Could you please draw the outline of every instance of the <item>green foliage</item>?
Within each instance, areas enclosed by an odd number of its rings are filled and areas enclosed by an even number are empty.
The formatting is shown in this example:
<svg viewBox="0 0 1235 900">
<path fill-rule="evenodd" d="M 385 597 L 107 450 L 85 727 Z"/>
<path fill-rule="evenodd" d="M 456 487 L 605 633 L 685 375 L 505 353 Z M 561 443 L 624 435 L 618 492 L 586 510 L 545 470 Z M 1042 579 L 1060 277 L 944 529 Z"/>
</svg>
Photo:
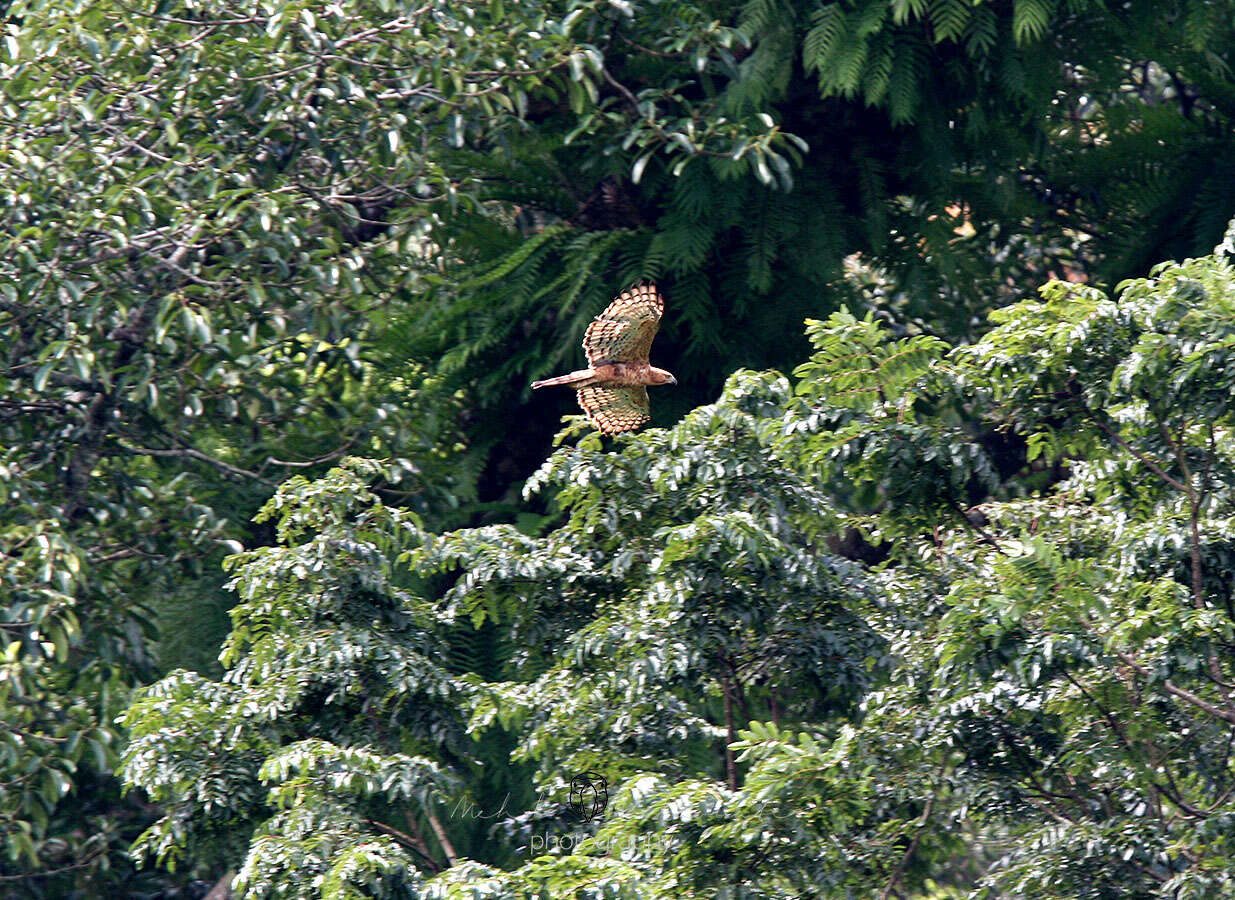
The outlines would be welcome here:
<svg viewBox="0 0 1235 900">
<path fill-rule="evenodd" d="M 953 337 L 976 337 L 990 308 L 1023 298 L 1028 287 L 1068 271 L 1116 281 L 1169 254 L 1196 254 L 1213 245 L 1235 205 L 1230 144 L 1229 25 L 1205 3 L 1131 3 L 1117 15 L 1094 3 L 852 0 L 826 4 L 754 1 L 742 3 L 612 5 L 605 10 L 577 4 L 571 34 L 589 43 L 570 74 L 596 102 L 531 106 L 525 130 L 475 142 L 452 158 L 460 182 L 476 185 L 477 203 L 446 212 L 429 231 L 438 253 L 425 258 L 425 317 L 405 345 L 411 358 L 438 361 L 451 386 L 480 385 L 473 402 L 494 417 L 530 414 L 524 384 L 572 362 L 581 331 L 617 286 L 642 277 L 656 279 L 670 296 L 665 337 L 657 347 L 670 369 L 687 373 L 690 402 L 665 398 L 665 424 L 713 393 L 737 366 L 792 368 L 808 349 L 797 340 L 800 320 L 871 298 L 922 331 Z M 875 298 L 856 296 L 842 274 L 842 259 L 887 275 L 895 286 Z M 472 432 L 476 441 L 516 455 L 529 472 L 546 447 L 514 447 L 483 417 Z"/>
<path fill-rule="evenodd" d="M 515 879 L 517 833 L 539 815 L 533 788 L 560 783 L 563 759 L 612 760 L 612 777 L 676 777 L 700 795 L 776 762 L 752 745 L 729 767 L 726 700 L 737 728 L 771 719 L 830 747 L 866 690 L 889 691 L 879 640 L 919 641 L 963 576 L 929 562 L 942 558 L 1020 596 L 1086 569 L 1076 548 L 1115 547 L 1093 565 L 1123 591 L 1154 609 L 1152 622 L 1121 606 L 1133 640 L 1158 620 L 1182 631 L 1197 660 L 1218 644 L 1202 603 L 1225 584 L 1221 472 L 1226 411 L 1224 271 L 1203 260 L 1164 270 L 1113 299 L 1056 283 L 1047 301 L 986 318 L 1053 276 L 1112 283 L 1212 245 L 1235 207 L 1231 3 L 941 0 L 409 3 L 55 2 L 19 0 L 0 14 L 0 263 L 2 536 L 0 634 L 0 879 L 19 896 L 123 895 L 197 889 L 133 867 L 124 848 L 155 819 L 142 848 L 206 879 L 244 862 L 257 832 L 274 842 L 303 827 L 328 835 L 301 858 L 292 842 L 244 870 L 247 885 L 276 885 L 311 870 L 341 894 L 370 878 L 385 891 L 467 856 L 424 890 L 464 891 L 467 877 L 521 891 L 633 891 L 648 872 L 622 862 L 534 861 Z M 274 543 L 271 521 L 251 518 L 290 475 L 319 476 L 349 453 L 383 461 L 364 478 L 389 508 L 417 513 L 431 540 L 403 563 L 375 544 L 418 632 L 394 631 L 434 663 L 441 694 L 376 750 L 328 713 L 310 734 L 317 707 L 350 715 L 348 684 L 428 691 L 349 605 L 320 598 L 326 636 L 296 617 L 297 574 L 245 557 L 268 609 L 243 596 L 217 683 L 229 595 L 218 572 L 227 553 Z M 656 361 L 683 376 L 655 407 L 664 426 L 722 392 L 721 402 L 607 455 L 590 439 L 555 456 L 525 501 L 519 487 L 544 460 L 568 393 L 529 404 L 528 380 L 573 365 L 585 325 L 624 282 L 655 277 L 670 297 Z M 924 874 L 946 844 L 921 807 L 953 770 L 930 765 L 873 807 L 852 890 L 974 881 L 1001 852 L 1004 833 L 956 838 L 983 848 L 961 873 Z M 431 782 L 429 762 L 461 783 L 513 797 L 511 823 L 453 822 L 455 853 L 395 825 L 365 786 L 399 766 Z M 1114 532 L 1050 534 L 1066 550 L 1042 570 L 994 568 L 1016 515 L 1052 516 L 1062 506 L 1116 504 Z M 164 728 L 140 733 L 149 770 L 125 758 L 171 819 L 133 792 L 122 802 L 113 770 L 127 735 L 115 720 L 136 687 L 180 667 L 152 715 L 203 739 L 178 745 Z M 315 526 L 357 517 L 309 482 L 289 484 L 308 530 L 284 530 L 279 549 L 321 556 L 342 579 L 347 555 L 311 542 Z M 664 718 L 686 737 L 671 765 L 643 761 L 659 713 L 634 685 L 675 698 Z M 316 761 L 357 772 L 359 794 L 281 792 Z M 277 719 L 244 736 L 229 770 L 209 750 L 242 740 L 227 707 L 243 694 Z M 150 774 L 181 753 L 209 777 L 200 803 L 184 799 L 185 781 Z M 574 721 L 589 710 L 630 730 L 627 744 Z M 613 520 L 644 550 L 613 569 Z M 824 877 L 785 866 L 773 889 L 799 892 Z M 261 768 L 283 745 L 299 747 L 308 768 Z M 470 744 L 457 738 L 482 706 L 495 723 Z M 401 793 L 422 833 L 437 837 L 422 801 Z M 794 393 L 776 376 L 733 371 L 798 366 Z M 1046 858 L 1081 839 L 1035 833 Z M 844 746 L 898 756 L 860 729 Z M 732 871 L 695 860 L 692 885 Z M 841 551 L 880 568 L 865 576 L 833 557 Z M 606 652 L 620 668 L 588 693 Z M 1181 577 L 1194 608 L 1169 614 Z M 545 709 L 530 692 L 540 681 L 562 710 Z M 897 596 L 934 599 L 892 615 Z M 1211 843 L 1221 829 L 1185 809 Z M 813 756 L 798 736 L 769 743 Z"/>
<path fill-rule="evenodd" d="M 1081 897 L 1219 897 L 1231 891 L 1226 838 L 1232 771 L 1227 751 L 1235 715 L 1228 690 L 1235 615 L 1224 587 L 1230 561 L 1229 330 L 1235 270 L 1222 256 L 1159 265 L 1150 278 L 1125 282 L 1115 296 L 1058 281 L 1043 288 L 1041 297 L 995 313 L 996 327 L 978 344 L 953 350 L 946 364 L 934 363 L 935 378 L 901 393 L 907 403 L 926 398 L 937 431 L 955 414 L 957 400 L 993 424 L 1026 440 L 1025 468 L 1005 484 L 1013 499 L 990 497 L 975 510 L 940 511 L 929 531 L 918 506 L 889 491 L 880 511 L 863 516 L 868 534 L 896 535 L 880 586 L 902 600 L 891 649 L 905 662 L 886 688 L 868 696 L 851 760 L 873 767 L 884 783 L 915 782 L 920 819 L 879 813 L 885 833 L 902 835 L 901 865 L 881 878 L 910 885 L 920 874 L 949 875 L 936 841 L 955 840 L 954 822 L 967 819 L 978 831 L 976 872 L 952 871 L 949 879 L 1002 896 Z M 887 473 L 921 483 L 920 490 L 981 475 L 982 440 L 952 429 L 948 456 L 926 444 L 916 477 L 908 468 Z M 809 367 L 801 391 L 825 399 L 834 357 L 828 353 L 855 325 L 841 321 Z M 1064 463 L 1063 479 L 1044 491 L 1029 491 L 1034 465 Z M 848 472 L 855 468 L 838 453 L 836 432 L 806 438 L 813 460 L 822 448 Z M 888 442 L 890 428 L 873 417 L 865 440 Z M 864 457 L 858 468 L 892 468 Z M 866 822 L 849 832 L 869 840 Z M 888 335 L 885 354 L 899 345 Z"/>
<path fill-rule="evenodd" d="M 602 452 L 593 438 L 555 454 L 529 484 L 529 491 L 551 490 L 566 522 L 542 540 L 523 538 L 506 527 L 459 532 L 431 540 L 412 554 L 418 570 L 466 572 L 443 597 L 449 612 L 500 619 L 524 651 L 515 655 L 515 683 L 488 685 L 472 726 L 524 722 L 527 734 L 515 757 L 554 762 L 539 777 L 568 779 L 571 771 L 596 771 L 615 780 L 633 767 L 682 774 L 691 759 L 706 758 L 721 725 L 736 714 L 715 709 L 740 708 L 743 722 L 756 713 L 812 721 L 849 707 L 871 681 L 865 659 L 878 660 L 878 642 L 857 616 L 867 599 L 853 566 L 814 549 L 830 528 L 825 497 L 769 452 L 775 429 L 765 414 L 787 398 L 787 384 L 779 377 L 739 372 L 716 405 L 699 408 L 676 427 L 626 444 L 621 455 Z M 711 767 L 718 773 L 725 754 L 715 753 Z"/>
<path fill-rule="evenodd" d="M 116 3 L 7 4 L 0 141 L 0 325 L 6 337 L 0 475 L 5 487 L 2 642 L 7 667 L 0 702 L 0 833 L 8 850 L 0 874 L 36 894 L 65 895 L 78 886 L 113 877 L 116 895 L 140 889 L 123 851 L 150 815 L 145 805 L 120 805 L 110 773 L 122 734 L 112 722 L 132 687 L 171 665 L 210 668 L 225 631 L 217 623 L 228 600 L 215 573 L 224 555 L 255 534 L 247 522 L 280 480 L 295 472 L 320 471 L 351 449 L 387 459 L 386 488 L 413 510 L 442 513 L 472 497 L 476 474 L 460 462 L 455 393 L 401 358 L 393 325 L 409 308 L 391 289 L 405 281 L 404 255 L 419 246 L 414 221 L 435 193 L 453 194 L 453 184 L 422 151 L 465 111 L 500 130 L 514 103 L 543 77 L 517 58 L 501 62 L 472 26 L 439 12 L 415 24 L 367 7 L 357 18 L 338 6 L 320 14 L 302 4 L 273 4 L 242 17 L 220 2 L 141 13 Z M 410 73 L 382 85 L 370 76 L 388 65 Z M 561 30 L 542 41 L 551 66 L 563 41 Z M 509 78 L 473 75 L 510 65 Z M 413 31 L 417 41 L 393 42 L 382 38 Z M 316 64 L 327 46 L 334 59 Z"/>
<path fill-rule="evenodd" d="M 398 882 L 417 869 L 410 854 L 428 851 L 403 831 L 432 814 L 432 799 L 455 784 L 447 768 L 424 753 L 446 756 L 461 752 L 462 724 L 455 710 L 461 685 L 437 663 L 447 651 L 434 632 L 435 612 L 402 588 L 387 555 L 419 537 L 415 516 L 385 508 L 360 480 L 382 474 L 378 465 L 356 463 L 337 468 L 317 483 L 293 478 L 265 506 L 261 516 L 277 520 L 279 545 L 232 557 L 237 573 L 230 586 L 242 600 L 231 612 L 235 626 L 222 653 L 226 679 L 214 684 L 191 672 L 176 672 L 141 693 L 123 719 L 132 734 L 124 757 L 124 777 L 167 805 L 167 813 L 138 840 L 133 852 L 171 866 L 216 860 L 235 866 L 245 895 L 348 896 L 357 884 Z M 396 826 L 389 824 L 391 810 L 418 810 Z"/>
<path fill-rule="evenodd" d="M 610 451 L 592 434 L 550 456 L 526 489 L 550 497 L 554 524 L 540 536 L 500 524 L 435 534 L 378 502 L 361 484 L 381 469 L 356 461 L 320 480 L 290 482 L 269 505 L 282 545 L 238 557 L 236 622 L 222 685 L 173 674 L 133 706 L 126 775 L 174 809 L 138 846 L 171 859 L 227 832 L 238 854 L 241 896 L 329 896 L 326 884 L 368 896 L 665 898 L 693 894 L 776 898 L 869 896 L 1218 897 L 1229 894 L 1235 616 L 1229 597 L 1232 569 L 1231 337 L 1235 268 L 1221 255 L 1163 265 L 1111 295 L 1059 282 L 1003 313 L 980 343 L 955 347 L 841 313 L 807 325 L 815 349 L 791 385 L 777 373 L 736 372 L 716 403 L 698 408 L 673 428 L 620 439 Z M 455 676 L 435 666 L 430 645 L 466 621 L 507 635 L 502 666 Z M 492 827 L 486 850 L 505 845 L 505 857 L 460 857 L 450 847 L 475 835 L 467 816 L 436 819 L 437 850 L 389 823 L 397 812 L 423 825 L 439 795 Z M 471 793 L 465 728 L 477 749 L 505 741 L 520 802 Z M 581 820 L 569 805 L 572 778 L 585 772 L 608 783 L 605 815 Z M 843 526 L 878 542 L 847 560 L 827 550 Z M 998 429 L 1015 435 L 1015 466 L 990 436 Z"/>
<path fill-rule="evenodd" d="M 768 452 L 779 429 L 766 415 L 789 397 L 783 377 L 736 375 L 720 404 L 698 410 L 677 428 L 629 443 L 621 456 L 603 452 L 594 437 L 554 455 L 534 481 L 532 490 L 552 489 L 564 524 L 542 539 L 503 526 L 427 535 L 407 516 L 385 508 L 356 479 L 381 473 L 375 465 L 355 463 L 316 482 L 293 479 L 268 504 L 262 517 L 277 517 L 280 545 L 236 557 L 234 629 L 224 649 L 225 681 L 208 689 L 195 674 L 175 673 L 145 692 L 124 717 L 133 735 L 125 755 L 125 778 L 170 806 L 168 815 L 144 834 L 135 850 L 166 863 L 218 853 L 237 867 L 244 897 L 285 891 L 304 896 L 318 876 L 392 895 L 412 879 L 407 853 L 430 875 L 436 863 L 391 817 L 430 818 L 432 790 L 453 789 L 455 806 L 489 802 L 458 792 L 470 756 L 452 712 L 466 693 L 476 740 L 499 727 L 519 737 L 511 758 L 532 761 L 542 798 L 562 797 L 574 772 L 595 771 L 615 783 L 628 775 L 664 774 L 737 778 L 737 763 L 724 744 L 756 713 L 819 725 L 850 709 L 870 683 L 880 643 L 857 615 L 870 600 L 853 565 L 811 549 L 828 527 L 822 495 Z M 447 653 L 435 635 L 462 618 L 500 623 L 512 647 L 509 682 L 454 677 L 432 663 Z M 570 819 L 540 803 L 493 823 L 512 840 L 526 845 Z M 464 572 L 433 607 L 415 589 L 426 577 Z M 412 570 L 401 576 L 395 558 L 407 558 Z M 436 762 L 402 755 L 410 750 L 431 754 Z"/>
</svg>

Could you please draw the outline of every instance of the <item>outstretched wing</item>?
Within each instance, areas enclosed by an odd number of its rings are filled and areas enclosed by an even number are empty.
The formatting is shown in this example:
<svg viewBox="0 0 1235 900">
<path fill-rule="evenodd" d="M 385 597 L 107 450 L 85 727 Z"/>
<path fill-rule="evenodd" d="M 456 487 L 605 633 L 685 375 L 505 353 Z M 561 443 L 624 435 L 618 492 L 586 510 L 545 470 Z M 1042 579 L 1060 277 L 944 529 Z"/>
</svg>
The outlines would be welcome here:
<svg viewBox="0 0 1235 900">
<path fill-rule="evenodd" d="M 634 430 L 647 423 L 651 419 L 648 392 L 643 385 L 595 385 L 578 389 L 577 398 L 589 421 L 604 434 L 614 434 Z"/>
<path fill-rule="evenodd" d="M 638 284 L 623 291 L 588 327 L 582 344 L 590 366 L 615 362 L 648 364 L 651 344 L 658 328 L 663 311 L 663 299 L 653 284 Z"/>
</svg>

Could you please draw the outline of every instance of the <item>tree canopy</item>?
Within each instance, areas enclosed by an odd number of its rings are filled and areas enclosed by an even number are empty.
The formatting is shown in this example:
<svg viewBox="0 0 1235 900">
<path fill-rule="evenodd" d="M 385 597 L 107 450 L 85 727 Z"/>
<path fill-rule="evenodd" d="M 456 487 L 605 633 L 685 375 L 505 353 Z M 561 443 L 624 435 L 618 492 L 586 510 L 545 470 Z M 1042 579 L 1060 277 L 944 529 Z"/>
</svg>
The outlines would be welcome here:
<svg viewBox="0 0 1235 900">
<path fill-rule="evenodd" d="M 1230 893 L 1231 649 L 1227 527 L 1230 263 L 1214 247 L 1235 211 L 1233 3 L 1091 0 L 507 0 L 503 2 L 14 0 L 0 5 L 0 326 L 3 330 L 0 554 L 0 886 L 18 896 L 196 897 L 231 871 L 247 896 L 586 895 L 1209 897 Z M 529 381 L 574 365 L 584 327 L 617 289 L 653 278 L 669 298 L 656 361 L 679 375 L 645 434 L 612 442 L 559 423 L 570 397 L 531 397 Z M 585 772 L 608 785 L 610 806 L 600 821 L 577 822 L 570 782 Z"/>
<path fill-rule="evenodd" d="M 607 451 L 593 435 L 557 450 L 528 483 L 529 492 L 553 491 L 553 527 L 485 526 L 435 534 L 365 489 L 380 467 L 356 459 L 318 481 L 289 481 L 261 513 L 279 520 L 279 544 L 232 557 L 238 597 L 220 683 L 183 671 L 145 690 L 130 711 L 124 777 L 169 807 L 136 847 L 164 862 L 221 856 L 236 868 L 243 896 L 544 896 L 671 897 L 724 892 L 763 897 L 925 896 L 967 887 L 994 896 L 1221 897 L 1233 888 L 1226 841 L 1235 710 L 1230 691 L 1235 618 L 1224 587 L 1230 580 L 1231 391 L 1224 389 L 1235 309 L 1235 268 L 1222 256 L 1164 265 L 1113 295 L 1054 281 L 1037 298 L 999 311 L 982 342 L 951 347 L 933 338 L 897 338 L 872 318 L 839 313 L 809 328 L 815 349 L 793 384 L 774 372 L 733 374 L 718 401 Z M 538 799 L 493 810 L 494 774 L 482 772 L 498 733 Z M 568 801 L 571 780 L 586 771 L 614 788 L 602 822 L 579 822 Z M 429 640 L 466 624 L 501 628 L 479 661 Z M 1021 468 L 1004 477 L 983 425 L 1021 437 Z M 843 524 L 884 556 L 870 566 L 826 546 Z M 460 855 L 450 832 L 471 840 L 476 821 L 492 829 L 471 858 Z M 1042 459 L 1067 462 L 1044 480 Z"/>
</svg>

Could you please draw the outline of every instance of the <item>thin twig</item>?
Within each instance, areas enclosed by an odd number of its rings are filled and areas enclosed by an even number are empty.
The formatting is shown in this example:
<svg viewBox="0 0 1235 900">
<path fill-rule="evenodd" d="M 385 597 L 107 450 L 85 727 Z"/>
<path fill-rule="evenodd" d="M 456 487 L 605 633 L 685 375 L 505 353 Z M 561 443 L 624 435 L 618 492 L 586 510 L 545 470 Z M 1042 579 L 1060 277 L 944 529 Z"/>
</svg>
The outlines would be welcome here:
<svg viewBox="0 0 1235 900">
<path fill-rule="evenodd" d="M 918 827 L 908 847 L 894 869 L 887 883 L 879 896 L 879 900 L 887 900 L 892 894 L 910 860 L 915 852 L 930 816 L 940 787 L 937 780 L 932 794 L 928 799 L 918 822 Z M 942 778 L 946 763 L 941 764 L 937 778 Z"/>
<path fill-rule="evenodd" d="M 145 455 L 157 457 L 182 458 L 191 458 L 208 464 L 228 474 L 252 479 L 272 487 L 275 483 L 250 470 L 235 466 L 213 457 L 192 447 L 165 449 L 136 447 L 120 444 L 125 450 L 136 455 Z"/>
</svg>

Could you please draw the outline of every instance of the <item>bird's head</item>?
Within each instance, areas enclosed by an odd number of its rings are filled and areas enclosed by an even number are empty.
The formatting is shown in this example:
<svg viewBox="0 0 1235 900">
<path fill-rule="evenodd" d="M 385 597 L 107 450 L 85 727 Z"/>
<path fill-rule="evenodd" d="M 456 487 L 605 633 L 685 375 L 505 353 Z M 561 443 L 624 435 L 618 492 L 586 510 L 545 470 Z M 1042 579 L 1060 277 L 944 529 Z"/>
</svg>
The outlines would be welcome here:
<svg viewBox="0 0 1235 900">
<path fill-rule="evenodd" d="M 654 384 L 664 384 L 677 385 L 678 382 L 673 374 L 663 369 L 652 367 L 651 372 Z"/>
</svg>

